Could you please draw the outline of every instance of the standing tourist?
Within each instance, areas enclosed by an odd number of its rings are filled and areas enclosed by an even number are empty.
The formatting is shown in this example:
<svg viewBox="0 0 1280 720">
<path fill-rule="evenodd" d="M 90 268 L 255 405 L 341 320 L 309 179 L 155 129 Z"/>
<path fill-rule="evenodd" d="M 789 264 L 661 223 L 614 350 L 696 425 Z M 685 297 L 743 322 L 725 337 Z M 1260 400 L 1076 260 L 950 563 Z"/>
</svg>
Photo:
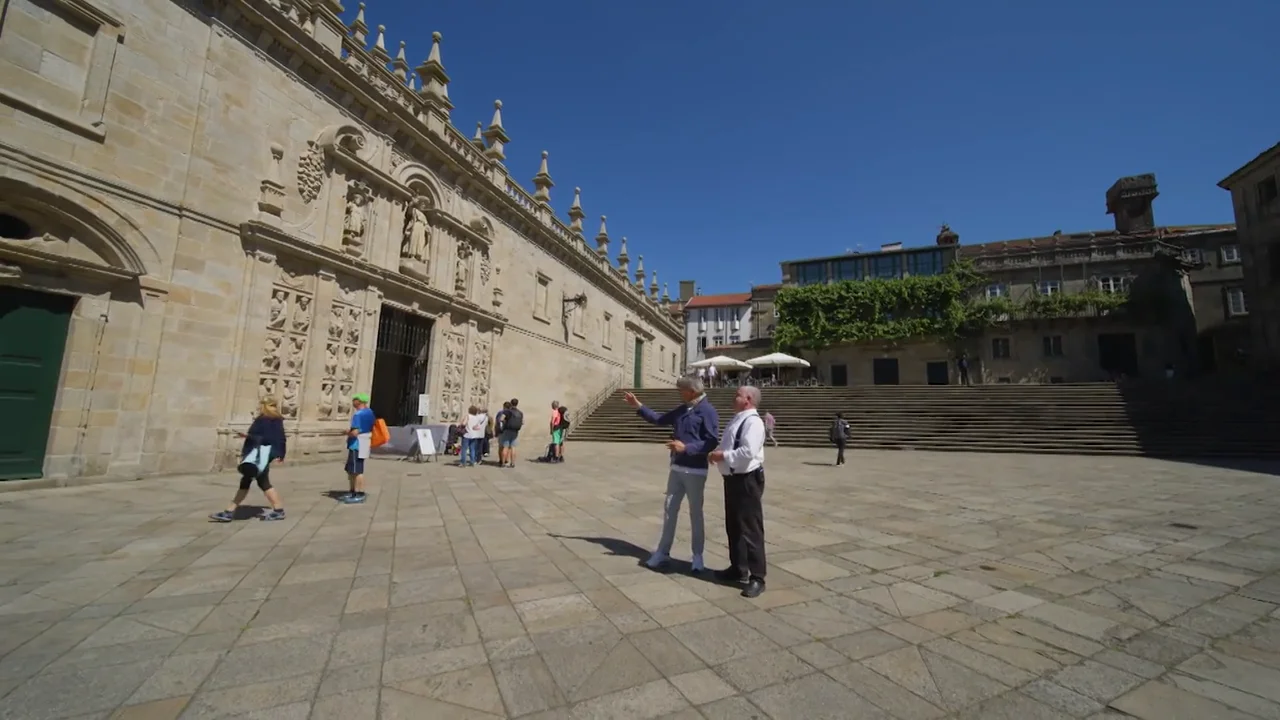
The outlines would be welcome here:
<svg viewBox="0 0 1280 720">
<path fill-rule="evenodd" d="M 468 409 L 468 414 L 463 420 L 462 424 L 464 428 L 459 465 L 464 467 L 477 465 L 480 461 L 480 454 L 487 426 L 487 416 L 476 406 L 472 405 Z"/>
<path fill-rule="evenodd" d="M 676 382 L 683 404 L 661 415 L 646 407 L 630 391 L 624 395 L 625 400 L 648 423 L 672 427 L 672 439 L 665 444 L 670 451 L 670 461 L 664 505 L 662 534 L 658 546 L 646 563 L 649 568 L 657 568 L 668 560 L 673 544 L 679 512 L 684 496 L 688 495 L 692 540 L 691 566 L 695 573 L 704 570 L 703 554 L 705 543 L 703 501 L 708 465 L 708 453 L 717 447 L 718 413 L 706 398 L 702 381 L 694 376 L 685 376 Z"/>
<path fill-rule="evenodd" d="M 764 420 L 766 432 L 766 437 L 767 441 L 772 442 L 773 446 L 777 447 L 778 445 L 774 434 L 776 426 L 776 420 L 771 412 L 766 412 L 764 416 Z"/>
<path fill-rule="evenodd" d="M 713 388 L 717 387 L 717 382 L 718 370 L 715 365 L 710 365 L 707 369 L 708 387 Z"/>
<path fill-rule="evenodd" d="M 966 353 L 961 353 L 957 359 L 956 364 L 960 383 L 963 387 L 970 385 L 969 366 L 969 361 Z"/>
<path fill-rule="evenodd" d="M 264 398 L 259 405 L 259 412 L 245 433 L 240 434 L 245 439 L 240 457 L 246 460 L 240 465 L 242 474 L 239 487 L 230 505 L 223 511 L 214 514 L 209 517 L 218 522 L 230 522 L 234 520 L 235 511 L 245 500 L 252 484 L 255 480 L 273 509 L 259 516 L 262 521 L 271 521 L 285 519 L 285 512 L 278 492 L 272 485 L 269 478 L 271 463 L 282 464 L 286 455 L 287 441 L 282 416 L 273 398 Z M 267 453 L 267 458 L 261 458 L 259 453 Z"/>
<path fill-rule="evenodd" d="M 353 396 L 352 404 L 355 411 L 352 415 L 350 429 L 347 434 L 347 458 L 345 468 L 348 478 L 350 492 L 340 498 L 341 502 L 348 504 L 358 504 L 366 501 L 364 470 L 366 461 L 370 455 L 372 447 L 372 434 L 376 418 L 369 404 L 370 400 L 368 394 L 358 393 Z"/>
<path fill-rule="evenodd" d="M 719 444 L 720 448 L 710 454 L 709 459 L 716 463 L 724 479 L 725 510 L 730 559 L 730 567 L 716 573 L 716 578 L 726 582 L 746 584 L 741 596 L 754 599 L 765 590 L 766 562 L 762 498 L 765 486 L 764 461 L 764 442 L 766 434 L 763 422 L 756 409 L 760 400 L 760 391 L 751 385 L 739 388 L 734 398 L 735 416 L 726 427 Z"/>
<path fill-rule="evenodd" d="M 523 424 L 523 414 L 518 408 L 518 399 L 512 398 L 507 405 L 499 437 L 499 453 L 500 467 L 514 467 L 515 459 L 515 450 L 518 440 L 518 436 Z"/>
<path fill-rule="evenodd" d="M 837 448 L 836 466 L 842 465 L 846 462 L 844 455 L 849 435 L 849 426 L 842 413 L 837 412 L 834 418 L 829 431 L 831 441 Z"/>
<path fill-rule="evenodd" d="M 551 438 L 551 447 L 548 459 L 552 462 L 563 462 L 564 414 L 558 401 L 553 401 L 551 405 L 552 410 L 549 421 L 549 426 Z"/>
</svg>

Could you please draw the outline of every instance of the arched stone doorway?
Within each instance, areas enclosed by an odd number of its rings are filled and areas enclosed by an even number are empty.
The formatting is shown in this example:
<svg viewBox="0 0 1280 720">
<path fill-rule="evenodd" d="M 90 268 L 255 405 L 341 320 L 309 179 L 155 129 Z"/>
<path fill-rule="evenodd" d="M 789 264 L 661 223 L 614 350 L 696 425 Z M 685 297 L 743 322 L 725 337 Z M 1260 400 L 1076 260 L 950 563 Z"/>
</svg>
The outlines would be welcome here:
<svg viewBox="0 0 1280 720">
<path fill-rule="evenodd" d="M 155 257 L 152 248 L 128 221 L 96 199 L 65 187 L 1 178 L 0 183 L 0 480 L 105 474 L 117 451 L 115 429 L 122 418 L 106 410 L 119 410 L 130 368 L 111 358 L 104 362 L 105 347 L 126 347 L 140 325 L 129 320 L 141 316 L 147 267 L 143 256 Z M 119 228 L 136 237 L 126 239 Z"/>
</svg>

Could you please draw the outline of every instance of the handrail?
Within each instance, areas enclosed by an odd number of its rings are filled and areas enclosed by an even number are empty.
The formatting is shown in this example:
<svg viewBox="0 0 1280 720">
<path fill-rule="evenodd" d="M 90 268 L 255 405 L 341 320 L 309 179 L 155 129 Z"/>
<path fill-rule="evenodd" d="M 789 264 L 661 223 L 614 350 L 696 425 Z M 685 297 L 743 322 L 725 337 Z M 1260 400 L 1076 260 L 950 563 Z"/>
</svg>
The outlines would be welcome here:
<svg viewBox="0 0 1280 720">
<path fill-rule="evenodd" d="M 617 374 L 606 387 L 591 397 L 577 412 L 577 419 L 570 426 L 565 437 L 570 437 L 575 429 L 581 426 L 582 422 L 604 403 L 611 395 L 619 389 L 622 383 L 622 376 Z"/>
</svg>

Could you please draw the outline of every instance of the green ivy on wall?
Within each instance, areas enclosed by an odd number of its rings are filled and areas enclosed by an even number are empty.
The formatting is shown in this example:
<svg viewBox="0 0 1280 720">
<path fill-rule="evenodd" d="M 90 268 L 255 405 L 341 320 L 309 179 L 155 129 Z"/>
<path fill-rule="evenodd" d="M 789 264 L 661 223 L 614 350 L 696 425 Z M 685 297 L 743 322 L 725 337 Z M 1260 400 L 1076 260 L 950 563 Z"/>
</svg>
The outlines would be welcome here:
<svg viewBox="0 0 1280 720">
<path fill-rule="evenodd" d="M 982 298 L 977 295 L 990 281 L 967 263 L 959 260 L 939 276 L 914 276 L 898 279 L 874 279 L 785 287 L 778 292 L 775 303 L 779 316 L 775 332 L 775 345 L 781 348 L 822 348 L 841 343 L 878 340 L 891 341 L 931 338 L 951 342 L 1014 319 L 1071 317 L 1090 312 L 1106 312 L 1125 306 L 1128 296 L 1091 290 L 1075 294 L 1034 295 L 1020 302 L 1007 298 Z"/>
</svg>

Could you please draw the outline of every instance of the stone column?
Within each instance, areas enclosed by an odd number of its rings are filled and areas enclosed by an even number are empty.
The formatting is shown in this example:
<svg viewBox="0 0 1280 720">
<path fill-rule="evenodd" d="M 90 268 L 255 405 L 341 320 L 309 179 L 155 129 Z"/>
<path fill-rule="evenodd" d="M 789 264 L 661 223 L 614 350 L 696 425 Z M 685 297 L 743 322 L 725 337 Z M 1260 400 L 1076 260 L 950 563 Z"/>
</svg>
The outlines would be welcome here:
<svg viewBox="0 0 1280 720">
<path fill-rule="evenodd" d="M 156 390 L 156 375 L 168 293 L 163 289 L 143 287 L 143 303 L 134 333 L 133 350 L 121 405 L 120 431 L 116 456 L 109 474 L 116 475 L 134 474 L 143 475 L 153 472 L 157 467 L 144 462 L 144 442 L 149 423 L 148 416 Z M 234 384 L 234 367 L 227 370 L 226 385 Z"/>
<path fill-rule="evenodd" d="M 359 358 L 356 376 L 356 392 L 370 392 L 372 386 L 381 308 L 384 295 L 379 288 L 370 288 L 364 293 L 362 313 L 363 322 L 359 346 Z"/>
<path fill-rule="evenodd" d="M 305 422 L 320 420 L 318 408 L 321 401 L 321 391 L 326 373 L 326 357 L 331 313 L 338 291 L 335 273 L 328 269 L 319 269 L 317 273 L 316 291 L 314 298 L 314 314 L 310 329 L 308 354 L 300 403 L 299 419 Z"/>
</svg>

